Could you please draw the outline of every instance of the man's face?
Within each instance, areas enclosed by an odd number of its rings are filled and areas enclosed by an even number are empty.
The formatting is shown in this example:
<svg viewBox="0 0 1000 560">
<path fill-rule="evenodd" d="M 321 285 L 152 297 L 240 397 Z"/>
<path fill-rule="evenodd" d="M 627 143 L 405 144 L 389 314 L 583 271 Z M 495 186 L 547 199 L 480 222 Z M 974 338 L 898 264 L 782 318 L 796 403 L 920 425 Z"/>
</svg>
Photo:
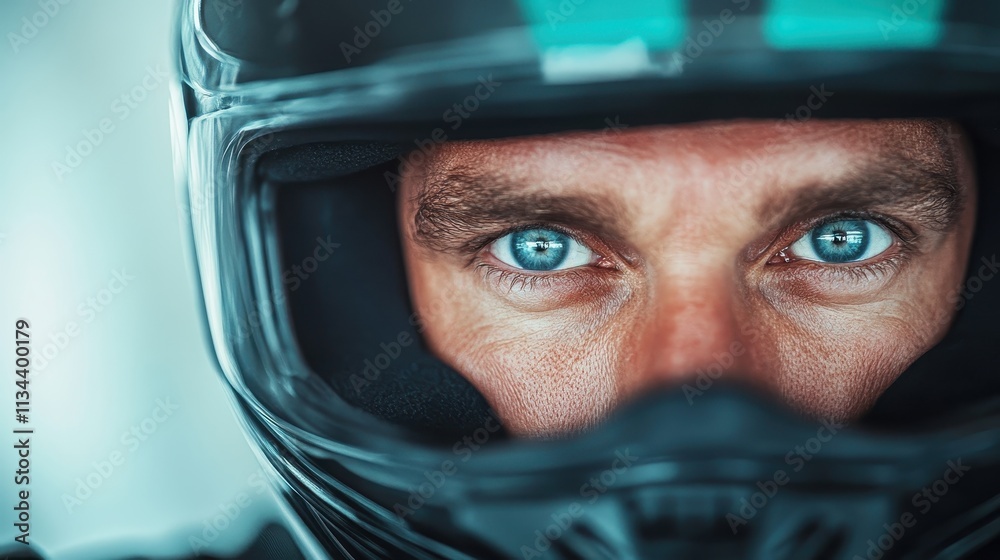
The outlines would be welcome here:
<svg viewBox="0 0 1000 560">
<path fill-rule="evenodd" d="M 924 121 L 812 121 L 793 124 L 758 121 L 708 123 L 444 144 L 418 164 L 406 166 L 401 189 L 400 220 L 411 294 L 431 349 L 478 388 L 514 434 L 537 437 L 591 426 L 623 402 L 655 387 L 684 383 L 703 388 L 715 379 L 737 378 L 774 393 L 803 412 L 845 421 L 862 414 L 905 368 L 942 338 L 955 312 L 955 291 L 963 278 L 974 224 L 975 187 L 969 152 L 948 123 Z"/>
</svg>

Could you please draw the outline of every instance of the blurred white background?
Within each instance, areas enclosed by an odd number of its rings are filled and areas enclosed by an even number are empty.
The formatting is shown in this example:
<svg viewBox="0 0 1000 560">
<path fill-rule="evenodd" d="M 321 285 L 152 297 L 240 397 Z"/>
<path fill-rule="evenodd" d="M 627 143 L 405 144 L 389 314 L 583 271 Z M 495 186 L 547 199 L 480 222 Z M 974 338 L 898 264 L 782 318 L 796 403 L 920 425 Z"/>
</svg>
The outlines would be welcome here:
<svg viewBox="0 0 1000 560">
<path fill-rule="evenodd" d="M 4 373 L 0 380 L 0 417 L 6 434 L 0 442 L 1 553 L 14 551 L 15 439 L 14 322 L 19 318 L 30 320 L 35 370 L 30 379 L 31 404 L 30 543 L 47 558 L 184 557 L 203 541 L 205 554 L 231 554 L 244 548 L 264 524 L 279 515 L 271 491 L 259 482 L 260 470 L 235 420 L 204 335 L 194 274 L 172 168 L 169 105 L 174 2 L 18 0 L 0 3 L 0 25 L 5 37 L 0 50 L 0 98 L 5 129 L 0 141 L 0 315 L 5 339 L 0 345 Z M 206 531 L 206 524 L 236 504 L 238 515 L 225 531 Z"/>
</svg>

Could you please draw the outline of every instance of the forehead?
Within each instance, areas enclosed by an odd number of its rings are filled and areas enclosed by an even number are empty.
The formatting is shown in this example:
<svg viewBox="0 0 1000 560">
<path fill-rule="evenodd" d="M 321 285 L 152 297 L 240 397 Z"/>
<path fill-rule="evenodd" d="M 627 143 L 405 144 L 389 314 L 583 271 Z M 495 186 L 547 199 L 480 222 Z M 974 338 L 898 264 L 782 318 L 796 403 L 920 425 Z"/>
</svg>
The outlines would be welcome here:
<svg viewBox="0 0 1000 560">
<path fill-rule="evenodd" d="M 428 172 L 433 175 L 458 171 L 537 179 L 540 175 L 558 177 L 620 173 L 623 168 L 631 170 L 649 168 L 655 171 L 698 172 L 704 179 L 738 168 L 764 167 L 764 175 L 807 176 L 812 172 L 828 173 L 833 169 L 883 160 L 887 162 L 902 159 L 929 166 L 939 165 L 947 152 L 948 141 L 953 129 L 949 122 L 924 120 L 813 120 L 804 122 L 788 121 L 720 121 L 671 126 L 621 128 L 485 141 L 444 143 L 429 160 Z"/>
<path fill-rule="evenodd" d="M 813 120 L 804 122 L 772 121 L 717 121 L 674 126 L 643 127 L 494 140 L 447 143 L 440 146 L 415 173 L 411 168 L 408 190 L 421 202 L 493 207 L 503 198 L 513 206 L 534 204 L 552 197 L 572 200 L 576 206 L 606 207 L 605 213 L 632 216 L 634 229 L 671 217 L 665 214 L 699 209 L 719 215 L 781 216 L 784 205 L 803 197 L 838 199 L 842 205 L 855 199 L 857 191 L 881 192 L 884 199 L 918 198 L 916 191 L 932 194 L 929 184 L 953 175 L 955 164 L 952 148 L 958 127 L 946 121 L 910 120 Z"/>
</svg>

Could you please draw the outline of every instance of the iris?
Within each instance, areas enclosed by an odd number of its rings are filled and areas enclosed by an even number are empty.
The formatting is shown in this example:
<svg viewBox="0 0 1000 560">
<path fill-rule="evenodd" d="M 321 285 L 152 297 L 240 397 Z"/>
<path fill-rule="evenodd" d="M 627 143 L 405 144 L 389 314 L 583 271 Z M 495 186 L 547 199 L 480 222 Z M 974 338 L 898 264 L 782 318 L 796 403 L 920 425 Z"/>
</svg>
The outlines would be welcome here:
<svg viewBox="0 0 1000 560">
<path fill-rule="evenodd" d="M 865 254 L 870 242 L 869 222 L 864 220 L 838 220 L 814 228 L 811 232 L 811 244 L 814 252 L 822 261 L 837 263 L 850 262 L 858 260 Z"/>
<path fill-rule="evenodd" d="M 510 234 L 510 251 L 517 265 L 526 270 L 543 271 L 549 271 L 557 268 L 567 259 L 571 242 L 569 237 L 556 231 L 545 229 L 531 229 Z"/>
</svg>

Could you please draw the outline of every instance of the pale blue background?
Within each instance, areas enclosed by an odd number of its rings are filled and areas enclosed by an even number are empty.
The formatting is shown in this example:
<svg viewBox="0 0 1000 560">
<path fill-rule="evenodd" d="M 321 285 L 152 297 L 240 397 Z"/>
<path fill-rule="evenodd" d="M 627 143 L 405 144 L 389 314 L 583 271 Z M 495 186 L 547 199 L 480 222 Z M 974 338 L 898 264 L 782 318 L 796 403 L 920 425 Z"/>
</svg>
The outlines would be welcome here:
<svg viewBox="0 0 1000 560">
<path fill-rule="evenodd" d="M 35 354 L 70 320 L 79 324 L 79 333 L 31 382 L 32 407 L 31 540 L 47 558 L 108 558 L 136 555 L 167 558 L 190 554 L 189 538 L 200 534 L 204 523 L 245 492 L 252 502 L 206 552 L 223 555 L 244 548 L 265 522 L 279 514 L 272 496 L 248 483 L 259 467 L 237 424 L 210 356 L 199 315 L 197 292 L 172 165 L 168 82 L 159 83 L 127 116 L 114 110 L 115 99 L 141 85 L 149 67 L 170 70 L 174 7 L 171 1 L 71 0 L 15 53 L 9 34 L 22 32 L 23 19 L 40 11 L 38 0 L 0 2 L 0 113 L 4 129 L 0 137 L 0 319 L 0 364 L 0 448 L 0 551 L 9 552 L 13 541 L 14 406 L 13 323 L 19 316 L 31 320 Z M 127 459 L 83 504 L 69 514 L 62 499 L 116 449 Z M 72 172 L 58 180 L 51 163 L 66 158 L 66 146 L 76 144 L 105 117 L 116 127 Z M 158 398 L 169 399 L 180 407 L 133 451 L 122 444 L 121 434 L 150 415 Z M 108 285 L 113 271 L 123 268 L 136 278 L 88 323 L 77 307 Z"/>
</svg>

